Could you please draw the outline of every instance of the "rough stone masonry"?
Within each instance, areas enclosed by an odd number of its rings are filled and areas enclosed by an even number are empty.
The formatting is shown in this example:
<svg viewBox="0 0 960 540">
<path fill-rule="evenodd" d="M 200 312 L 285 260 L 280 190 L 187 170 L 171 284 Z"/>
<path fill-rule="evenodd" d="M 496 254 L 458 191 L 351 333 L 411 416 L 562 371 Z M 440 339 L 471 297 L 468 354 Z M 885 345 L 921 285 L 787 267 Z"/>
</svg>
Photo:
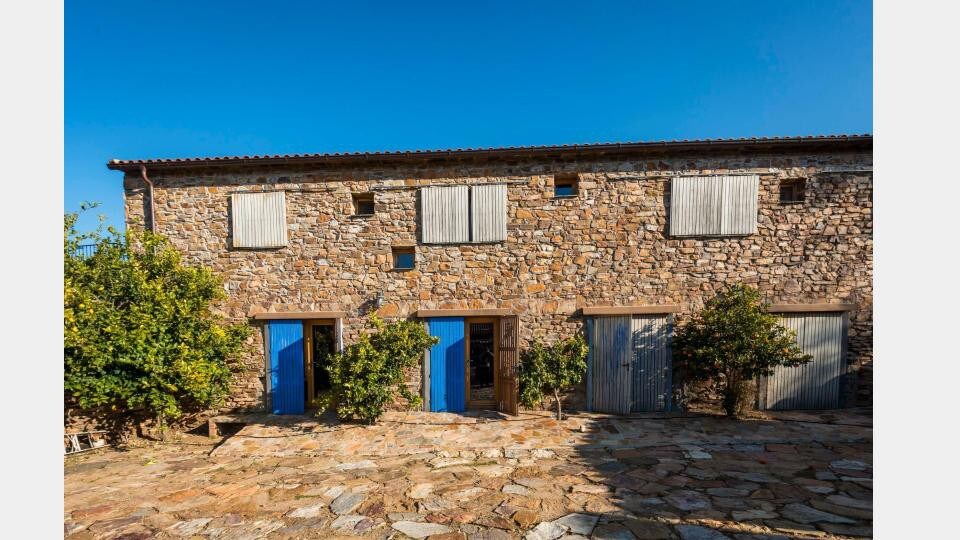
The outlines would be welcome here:
<svg viewBox="0 0 960 540">
<path fill-rule="evenodd" d="M 557 147 L 551 151 L 515 149 L 336 156 L 325 159 L 254 159 L 145 162 L 154 190 L 155 231 L 168 236 L 189 263 L 207 265 L 223 276 L 229 299 L 221 308 L 229 319 L 247 319 L 252 313 L 275 311 L 344 311 L 344 343 L 350 343 L 366 326 L 365 318 L 378 291 L 386 301 L 378 311 L 385 318 L 409 317 L 418 309 L 509 308 L 520 315 L 521 341 L 562 339 L 582 329 L 582 306 L 680 304 L 683 317 L 730 283 L 743 282 L 757 287 L 774 303 L 844 303 L 856 305 L 849 315 L 847 404 L 871 403 L 873 232 L 872 197 L 872 137 L 843 138 L 742 140 L 735 144 L 679 143 L 595 151 L 588 147 Z M 758 232 L 747 237 L 677 238 L 669 236 L 670 181 L 680 175 L 759 174 Z M 418 243 L 418 188 L 423 186 L 507 182 L 507 241 L 488 244 L 432 245 Z M 289 245 L 278 249 L 243 250 L 230 248 L 230 193 L 285 189 Z M 232 409 L 265 408 L 263 333 L 257 332 L 228 406 Z M 142 226 L 147 216 L 146 189 L 137 162 L 111 162 L 111 168 L 124 170 L 127 226 Z M 578 173 L 579 191 L 574 198 L 554 198 L 552 186 L 557 173 Z M 396 272 L 391 265 L 391 246 L 416 246 L 416 269 Z M 352 193 L 375 191 L 375 215 L 352 217 Z M 803 203 L 780 204 L 781 181 L 805 182 Z M 411 374 L 411 385 L 419 386 L 419 374 Z"/>
</svg>

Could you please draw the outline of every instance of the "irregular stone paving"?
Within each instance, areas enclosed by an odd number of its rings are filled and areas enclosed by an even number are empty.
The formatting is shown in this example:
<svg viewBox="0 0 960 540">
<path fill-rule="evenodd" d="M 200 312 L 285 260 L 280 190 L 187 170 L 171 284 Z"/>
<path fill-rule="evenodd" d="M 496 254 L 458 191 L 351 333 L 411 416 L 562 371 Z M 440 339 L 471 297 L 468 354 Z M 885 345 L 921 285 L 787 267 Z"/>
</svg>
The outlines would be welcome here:
<svg viewBox="0 0 960 540">
<path fill-rule="evenodd" d="M 752 430 L 741 430 L 736 423 L 719 422 L 714 417 L 692 416 L 619 417 L 597 414 L 574 414 L 559 422 L 548 413 L 536 412 L 510 417 L 489 413 L 466 416 L 448 413 L 416 413 L 388 412 L 381 423 L 371 426 L 350 426 L 346 429 L 331 418 L 318 423 L 316 418 L 301 417 L 251 416 L 246 426 L 217 449 L 216 455 L 359 455 L 398 456 L 452 449 L 488 450 L 510 448 L 524 450 L 578 447 L 583 448 L 630 448 L 682 444 L 691 459 L 710 459 L 710 454 L 702 445 L 764 442 L 770 439 L 772 427 L 759 424 Z M 863 426 L 863 418 L 859 415 L 838 425 L 785 422 L 777 426 L 777 438 L 788 440 L 797 437 L 803 439 L 829 433 L 832 440 L 860 440 Z M 822 421 L 819 416 L 806 413 L 766 413 L 764 417 Z M 826 414 L 836 418 L 837 412 Z"/>
<path fill-rule="evenodd" d="M 713 417 L 667 418 L 608 418 L 597 415 L 575 415 L 561 423 L 540 418 L 527 421 L 534 428 L 517 431 L 510 422 L 461 422 L 446 425 L 456 436 L 429 451 L 412 451 L 436 436 L 437 415 L 421 412 L 412 423 L 386 422 L 375 428 L 327 425 L 309 431 L 320 446 L 303 456 L 287 450 L 273 436 L 262 452 L 239 451 L 232 436 L 223 443 L 198 437 L 122 451 L 105 449 L 65 459 L 64 536 L 72 539 L 201 538 L 227 539 L 290 538 L 566 539 L 585 538 L 737 539 L 870 537 L 872 533 L 872 442 L 870 411 L 859 410 L 740 421 Z M 263 430 L 294 431 L 290 446 L 300 448 L 298 423 Z M 404 433 L 409 440 L 383 435 L 391 429 Z M 319 453 L 318 448 L 340 448 L 340 453 Z M 365 433 L 374 435 L 368 445 L 362 444 Z M 565 446 L 555 441 L 579 441 Z"/>
</svg>

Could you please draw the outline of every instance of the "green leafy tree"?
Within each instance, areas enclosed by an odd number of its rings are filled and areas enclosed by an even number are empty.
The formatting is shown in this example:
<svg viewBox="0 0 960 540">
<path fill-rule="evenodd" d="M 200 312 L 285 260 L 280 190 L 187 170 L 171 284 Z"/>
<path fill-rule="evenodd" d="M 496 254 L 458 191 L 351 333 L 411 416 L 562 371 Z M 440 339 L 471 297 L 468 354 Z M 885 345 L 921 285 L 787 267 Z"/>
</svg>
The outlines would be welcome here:
<svg viewBox="0 0 960 540">
<path fill-rule="evenodd" d="M 67 399 L 82 408 L 104 408 L 126 415 L 156 418 L 159 428 L 188 411 L 217 406 L 228 393 L 232 361 L 240 354 L 251 331 L 247 324 L 225 324 L 210 306 L 226 297 L 221 280 L 209 269 L 183 265 L 179 254 L 162 235 L 133 230 L 122 234 L 111 227 L 104 230 L 102 218 L 100 227 L 93 233 L 79 234 L 75 228 L 79 213 L 64 215 L 64 387 Z M 80 245 L 95 245 L 93 253 L 81 253 Z"/>
<path fill-rule="evenodd" d="M 373 333 L 364 334 L 342 352 L 333 356 L 328 366 L 332 388 L 326 401 L 327 405 L 335 407 L 340 418 L 372 423 L 381 417 L 387 406 L 399 396 L 406 400 L 410 408 L 420 407 L 421 399 L 404 384 L 406 371 L 419 365 L 425 351 L 438 342 L 438 338 L 429 335 L 421 323 L 414 321 L 402 320 L 387 324 L 375 315 L 369 320 Z"/>
<path fill-rule="evenodd" d="M 542 403 L 546 393 L 552 394 L 556 403 L 557 420 L 562 420 L 561 396 L 581 381 L 586 371 L 587 344 L 583 336 L 578 334 L 573 337 L 547 346 L 536 340 L 522 352 L 519 377 L 521 403 L 526 407 L 532 408 Z"/>
<path fill-rule="evenodd" d="M 797 344 L 795 332 L 779 324 L 778 317 L 768 313 L 757 288 L 737 284 L 707 302 L 704 308 L 680 325 L 673 338 L 672 348 L 675 365 L 684 380 L 692 382 L 710 382 L 723 396 L 723 407 L 728 416 L 739 416 L 750 404 L 750 383 L 757 377 L 771 375 L 777 366 L 798 366 L 810 361 L 812 357 L 804 353 Z"/>
</svg>

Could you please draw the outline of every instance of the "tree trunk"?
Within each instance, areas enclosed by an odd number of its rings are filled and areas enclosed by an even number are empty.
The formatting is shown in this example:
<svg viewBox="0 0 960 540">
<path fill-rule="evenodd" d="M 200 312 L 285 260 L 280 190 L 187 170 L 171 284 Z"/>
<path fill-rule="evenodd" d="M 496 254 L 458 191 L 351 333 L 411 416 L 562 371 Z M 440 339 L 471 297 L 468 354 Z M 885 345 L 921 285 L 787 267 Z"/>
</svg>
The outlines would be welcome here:
<svg viewBox="0 0 960 540">
<path fill-rule="evenodd" d="M 156 420 L 156 426 L 158 431 L 159 439 L 165 442 L 166 440 L 166 431 L 164 421 L 164 417 L 161 415 L 157 415 Z"/>
<path fill-rule="evenodd" d="M 724 389 L 723 402 L 723 407 L 727 416 L 733 418 L 740 418 L 749 407 L 749 402 L 750 386 L 749 382 L 737 379 L 728 378 Z"/>
<path fill-rule="evenodd" d="M 556 403 L 557 411 L 557 420 L 560 421 L 562 420 L 561 408 L 561 404 L 559 392 L 556 390 L 554 390 L 554 394 Z"/>
</svg>

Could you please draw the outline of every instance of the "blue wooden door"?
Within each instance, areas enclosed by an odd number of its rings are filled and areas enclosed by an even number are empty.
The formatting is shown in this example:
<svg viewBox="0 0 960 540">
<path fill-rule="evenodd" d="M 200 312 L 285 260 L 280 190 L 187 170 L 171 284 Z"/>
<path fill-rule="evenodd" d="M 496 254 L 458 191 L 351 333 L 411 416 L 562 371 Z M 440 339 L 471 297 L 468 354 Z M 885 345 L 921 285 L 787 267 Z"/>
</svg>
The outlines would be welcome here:
<svg viewBox="0 0 960 540">
<path fill-rule="evenodd" d="M 269 323 L 269 342 L 271 374 L 271 390 L 272 412 L 276 414 L 303 414 L 305 403 L 305 380 L 303 326 L 301 320 L 276 320 Z"/>
<path fill-rule="evenodd" d="M 461 412 L 465 410 L 465 362 L 464 319 L 460 317 L 431 318 L 428 323 L 430 334 L 439 338 L 439 342 L 430 349 L 430 410 L 436 412 Z"/>
</svg>

